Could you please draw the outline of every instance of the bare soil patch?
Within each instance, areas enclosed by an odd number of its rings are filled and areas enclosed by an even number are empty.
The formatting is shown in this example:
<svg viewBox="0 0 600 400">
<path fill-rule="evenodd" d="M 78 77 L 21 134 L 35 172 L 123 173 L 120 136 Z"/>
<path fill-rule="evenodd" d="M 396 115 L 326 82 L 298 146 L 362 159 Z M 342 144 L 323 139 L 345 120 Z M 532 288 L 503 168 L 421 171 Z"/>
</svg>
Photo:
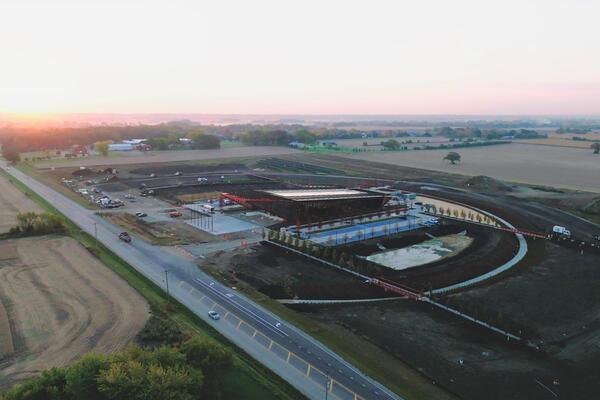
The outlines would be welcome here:
<svg viewBox="0 0 600 400">
<path fill-rule="evenodd" d="M 15 247 L 18 257 L 0 262 L 0 300 L 6 311 L 14 353 L 0 360 L 0 387 L 6 388 L 16 382 L 38 374 L 46 368 L 64 366 L 90 351 L 108 353 L 121 349 L 134 338 L 143 327 L 149 315 L 149 307 L 143 298 L 124 281 L 104 265 L 73 239 L 65 237 L 45 237 L 4 241 L 2 245 Z"/>
<path fill-rule="evenodd" d="M 119 226 L 130 233 L 140 236 L 145 240 L 151 243 L 165 246 L 170 245 L 178 245 L 192 243 L 204 243 L 219 240 L 216 236 L 204 232 L 189 225 L 184 222 L 175 221 L 171 222 L 162 221 L 158 222 L 148 222 L 127 213 L 101 213 L 102 217 Z"/>
</svg>

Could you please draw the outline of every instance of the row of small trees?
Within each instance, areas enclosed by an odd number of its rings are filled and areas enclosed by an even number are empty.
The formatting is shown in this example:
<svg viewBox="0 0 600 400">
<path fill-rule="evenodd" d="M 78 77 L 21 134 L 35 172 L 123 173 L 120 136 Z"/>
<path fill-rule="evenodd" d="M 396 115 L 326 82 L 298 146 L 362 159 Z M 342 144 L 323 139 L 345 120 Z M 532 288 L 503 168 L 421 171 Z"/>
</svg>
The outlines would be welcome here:
<svg viewBox="0 0 600 400">
<path fill-rule="evenodd" d="M 356 257 L 355 255 L 340 251 L 334 247 L 322 246 L 311 241 L 302 239 L 284 231 L 275 231 L 264 229 L 262 238 L 288 246 L 304 253 L 346 269 L 363 274 L 368 274 L 380 272 L 379 267 L 375 264 L 363 258 Z"/>
<path fill-rule="evenodd" d="M 431 214 L 442 216 L 445 216 L 457 218 L 490 225 L 498 225 L 494 218 L 487 215 L 476 212 L 470 210 L 466 211 L 463 209 L 457 209 L 449 207 L 446 208 L 442 206 L 438 207 L 432 204 L 424 204 L 423 207 L 425 211 Z"/>
</svg>

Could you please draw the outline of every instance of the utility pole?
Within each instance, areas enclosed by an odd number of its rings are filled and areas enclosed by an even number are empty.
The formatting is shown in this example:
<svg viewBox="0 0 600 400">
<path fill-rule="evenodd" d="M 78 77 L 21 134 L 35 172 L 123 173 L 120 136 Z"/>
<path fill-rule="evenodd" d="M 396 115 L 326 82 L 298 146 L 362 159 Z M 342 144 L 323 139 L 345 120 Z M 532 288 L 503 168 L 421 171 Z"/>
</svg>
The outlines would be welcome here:
<svg viewBox="0 0 600 400">
<path fill-rule="evenodd" d="M 95 236 L 96 246 L 98 249 L 98 241 L 97 228 L 97 224 L 98 223 L 94 222 L 94 230 Z"/>
<path fill-rule="evenodd" d="M 167 295 L 171 296 L 170 295 L 169 288 L 168 273 L 169 271 L 165 269 L 164 271 L 165 273 L 165 277 L 166 287 Z"/>
<path fill-rule="evenodd" d="M 330 378 L 329 374 L 326 375 L 327 379 L 325 383 L 325 400 L 329 399 L 328 398 L 328 393 L 330 389 L 331 382 L 331 378 Z"/>
</svg>

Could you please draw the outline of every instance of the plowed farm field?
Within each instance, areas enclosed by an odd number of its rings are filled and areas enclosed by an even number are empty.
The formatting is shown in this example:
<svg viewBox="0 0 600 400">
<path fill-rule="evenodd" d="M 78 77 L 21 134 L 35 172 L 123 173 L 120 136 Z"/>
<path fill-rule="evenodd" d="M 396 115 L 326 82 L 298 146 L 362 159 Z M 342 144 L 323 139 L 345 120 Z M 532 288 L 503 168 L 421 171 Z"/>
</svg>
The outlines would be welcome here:
<svg viewBox="0 0 600 400">
<path fill-rule="evenodd" d="M 91 253 L 72 238 L 64 237 L 40 237 L 34 238 L 3 240 L 0 244 L 0 388 L 6 388 L 16 382 L 36 375 L 46 368 L 65 366 L 87 352 L 109 353 L 120 349 L 130 342 L 144 326 L 149 315 L 149 307 L 143 298 L 123 280 L 94 257 Z"/>
</svg>

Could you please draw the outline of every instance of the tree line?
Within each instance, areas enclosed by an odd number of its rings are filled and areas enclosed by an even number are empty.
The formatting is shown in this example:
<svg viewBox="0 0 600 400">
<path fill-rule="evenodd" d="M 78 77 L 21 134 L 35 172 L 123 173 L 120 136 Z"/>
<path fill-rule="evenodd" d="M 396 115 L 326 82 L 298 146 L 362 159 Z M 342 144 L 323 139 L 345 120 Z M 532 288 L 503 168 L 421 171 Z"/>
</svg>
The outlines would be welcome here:
<svg viewBox="0 0 600 400">
<path fill-rule="evenodd" d="M 547 134 L 543 134 L 531 129 L 505 129 L 501 130 L 495 129 L 481 129 L 477 127 L 460 127 L 454 128 L 448 126 L 434 129 L 432 133 L 442 136 L 455 139 L 480 138 L 483 139 L 492 140 L 501 139 L 505 137 L 509 137 L 517 139 L 547 138 Z"/>
<path fill-rule="evenodd" d="M 0 400 L 143 400 L 172 400 L 221 399 L 224 379 L 234 366 L 233 357 L 229 350 L 205 338 L 195 337 L 175 347 L 162 346 L 155 349 L 145 349 L 131 345 L 124 350 L 111 355 L 87 354 L 78 361 L 65 368 L 53 368 L 42 372 L 41 376 L 31 379 L 19 384 L 0 396 Z"/>
</svg>

